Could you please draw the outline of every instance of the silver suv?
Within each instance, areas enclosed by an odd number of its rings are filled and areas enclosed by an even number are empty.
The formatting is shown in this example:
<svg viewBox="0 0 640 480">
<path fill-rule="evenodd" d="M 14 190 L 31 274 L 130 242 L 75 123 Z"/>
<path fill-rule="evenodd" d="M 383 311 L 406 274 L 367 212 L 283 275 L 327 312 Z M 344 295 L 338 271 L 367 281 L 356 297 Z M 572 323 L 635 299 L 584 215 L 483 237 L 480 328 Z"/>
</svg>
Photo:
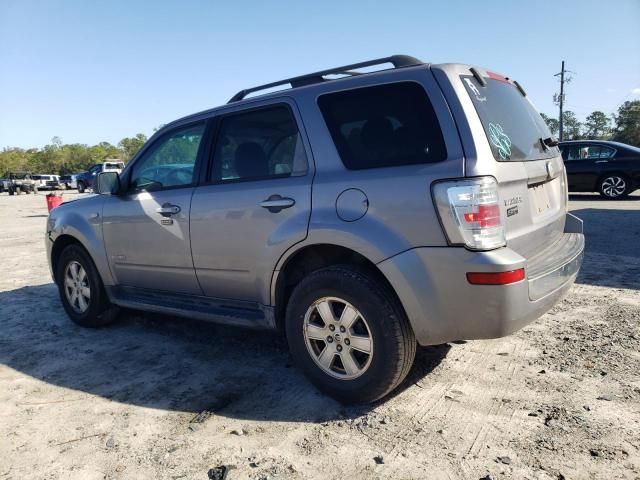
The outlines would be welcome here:
<svg viewBox="0 0 640 480">
<path fill-rule="evenodd" d="M 118 306 L 255 328 L 278 329 L 285 333 L 294 361 L 318 388 L 344 402 L 370 402 L 385 396 L 403 380 L 412 365 L 417 345 L 432 345 L 455 340 L 493 338 L 514 332 L 549 310 L 571 287 L 583 259 L 582 221 L 567 213 L 567 179 L 557 144 L 519 83 L 493 72 L 460 64 L 431 65 L 407 56 L 394 56 L 297 77 L 238 92 L 227 105 L 179 119 L 157 131 L 121 173 L 100 173 L 95 195 L 66 203 L 52 211 L 47 224 L 46 243 L 51 270 L 67 314 L 79 325 L 97 327 L 113 322 Z M 284 86 L 292 87 L 261 95 L 255 93 Z"/>
</svg>

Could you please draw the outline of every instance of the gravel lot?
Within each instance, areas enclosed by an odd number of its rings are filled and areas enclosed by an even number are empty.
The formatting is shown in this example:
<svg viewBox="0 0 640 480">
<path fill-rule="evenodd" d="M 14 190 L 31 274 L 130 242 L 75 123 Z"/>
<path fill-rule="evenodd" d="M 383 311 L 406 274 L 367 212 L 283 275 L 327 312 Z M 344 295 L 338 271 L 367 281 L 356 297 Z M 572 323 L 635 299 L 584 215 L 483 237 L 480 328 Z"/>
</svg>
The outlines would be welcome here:
<svg viewBox="0 0 640 480">
<path fill-rule="evenodd" d="M 43 236 L 46 214 L 44 195 L 11 196 L 0 194 L 0 433 L 0 479 L 109 479 L 113 478 L 196 479 L 216 478 L 215 466 L 229 466 L 228 479 L 323 478 L 535 479 L 640 478 L 640 195 L 615 203 L 590 195 L 571 195 L 571 209 L 586 222 L 587 251 L 581 276 L 567 298 L 544 317 L 513 336 L 497 340 L 465 342 L 421 349 L 409 378 L 392 398 L 371 407 L 345 407 L 317 393 L 291 365 L 285 346 L 275 335 L 239 330 L 175 318 L 129 313 L 109 329 L 89 330 L 74 326 L 64 314 L 45 262 Z"/>
</svg>

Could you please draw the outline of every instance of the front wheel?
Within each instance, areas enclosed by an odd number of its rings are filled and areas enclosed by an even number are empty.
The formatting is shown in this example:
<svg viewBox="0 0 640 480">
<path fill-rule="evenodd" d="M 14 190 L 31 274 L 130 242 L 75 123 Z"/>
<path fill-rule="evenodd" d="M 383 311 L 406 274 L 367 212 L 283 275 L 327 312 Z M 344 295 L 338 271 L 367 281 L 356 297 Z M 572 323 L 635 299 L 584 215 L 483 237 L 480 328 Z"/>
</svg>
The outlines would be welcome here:
<svg viewBox="0 0 640 480">
<path fill-rule="evenodd" d="M 407 375 L 415 357 L 416 341 L 405 314 L 394 295 L 384 283 L 368 272 L 349 266 L 332 266 L 314 272 L 300 282 L 293 291 L 286 311 L 286 334 L 292 356 L 296 364 L 320 390 L 344 403 L 369 403 L 381 398 L 393 390 Z"/>
<path fill-rule="evenodd" d="M 56 277 L 60 296 L 65 310 L 68 315 L 76 324 L 86 327 L 100 327 L 112 323 L 115 319 L 117 309 L 109 302 L 100 276 L 92 260 L 84 249 L 78 245 L 69 245 L 63 251 L 57 263 Z"/>
<path fill-rule="evenodd" d="M 78 188 L 78 192 L 80 193 L 84 193 L 86 187 L 85 186 L 83 182 L 78 182 L 77 186 Z"/>
<path fill-rule="evenodd" d="M 626 197 L 630 192 L 630 183 L 628 179 L 621 175 L 609 175 L 601 180 L 599 187 L 599 191 L 602 196 L 609 199 L 617 199 Z"/>
</svg>

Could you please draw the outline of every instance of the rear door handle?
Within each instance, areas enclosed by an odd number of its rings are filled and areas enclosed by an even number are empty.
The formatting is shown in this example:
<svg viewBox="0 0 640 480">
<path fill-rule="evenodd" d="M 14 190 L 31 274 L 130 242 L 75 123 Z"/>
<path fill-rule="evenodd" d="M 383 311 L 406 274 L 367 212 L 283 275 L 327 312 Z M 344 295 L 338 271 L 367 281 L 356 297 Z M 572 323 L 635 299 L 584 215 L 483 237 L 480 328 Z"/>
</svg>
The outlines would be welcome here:
<svg viewBox="0 0 640 480">
<path fill-rule="evenodd" d="M 165 203 L 160 207 L 156 209 L 156 212 L 164 216 L 169 216 L 174 215 L 180 212 L 181 208 L 179 206 L 170 204 L 171 203 Z"/>
<path fill-rule="evenodd" d="M 283 197 L 279 195 L 271 195 L 268 199 L 261 202 L 260 206 L 267 209 L 272 213 L 276 213 L 282 210 L 282 209 L 289 208 L 295 205 L 295 200 L 291 198 Z"/>
</svg>

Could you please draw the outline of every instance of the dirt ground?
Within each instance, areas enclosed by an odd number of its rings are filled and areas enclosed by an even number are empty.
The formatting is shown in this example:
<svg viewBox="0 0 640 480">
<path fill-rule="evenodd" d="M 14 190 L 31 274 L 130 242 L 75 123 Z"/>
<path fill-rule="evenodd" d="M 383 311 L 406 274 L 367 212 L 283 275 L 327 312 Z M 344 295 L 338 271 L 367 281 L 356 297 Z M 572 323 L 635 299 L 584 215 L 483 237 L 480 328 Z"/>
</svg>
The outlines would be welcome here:
<svg viewBox="0 0 640 480">
<path fill-rule="evenodd" d="M 97 330 L 81 329 L 70 322 L 62 309 L 45 260 L 43 235 L 46 218 L 45 196 L 10 196 L 0 196 L 0 479 L 218 479 L 215 467 L 228 466 L 228 479 L 384 478 L 459 479 L 533 479 L 640 478 L 640 196 L 612 203 L 591 195 L 572 195 L 570 208 L 586 222 L 587 250 L 583 270 L 567 298 L 539 320 L 513 336 L 495 340 L 462 342 L 420 349 L 410 377 L 392 397 L 370 407 L 345 407 L 318 393 L 291 364 L 284 343 L 274 335 L 149 314 L 126 314 L 115 326 Z"/>
</svg>

